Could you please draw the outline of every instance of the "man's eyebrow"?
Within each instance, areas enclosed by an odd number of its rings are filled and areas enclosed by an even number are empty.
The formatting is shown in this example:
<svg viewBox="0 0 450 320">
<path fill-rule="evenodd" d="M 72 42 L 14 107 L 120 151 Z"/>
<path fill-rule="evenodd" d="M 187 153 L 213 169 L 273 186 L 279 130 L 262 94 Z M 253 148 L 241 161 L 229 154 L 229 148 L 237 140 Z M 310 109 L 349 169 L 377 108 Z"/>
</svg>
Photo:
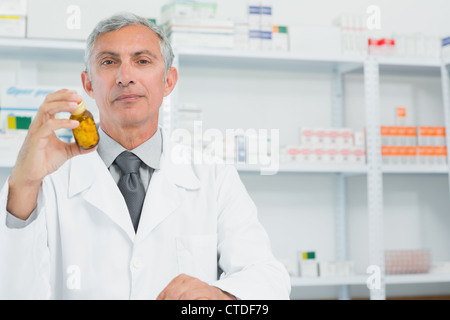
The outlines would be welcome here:
<svg viewBox="0 0 450 320">
<path fill-rule="evenodd" d="M 119 54 L 114 52 L 108 51 L 103 51 L 99 53 L 96 56 L 97 60 L 98 59 L 102 56 L 105 55 L 109 55 L 115 57 L 119 57 Z"/>
<path fill-rule="evenodd" d="M 138 56 L 144 54 L 146 54 L 157 60 L 158 59 L 157 55 L 156 55 L 152 52 L 148 50 L 143 50 L 141 51 L 136 52 L 132 55 L 134 56 Z"/>
<path fill-rule="evenodd" d="M 141 50 L 130 55 L 133 56 L 138 56 L 144 54 L 146 54 L 157 60 L 158 58 L 159 57 L 152 52 L 148 50 Z M 118 53 L 110 51 L 102 51 L 96 55 L 96 59 L 98 59 L 102 56 L 105 55 L 109 55 L 115 57 L 120 57 L 120 55 Z"/>
</svg>

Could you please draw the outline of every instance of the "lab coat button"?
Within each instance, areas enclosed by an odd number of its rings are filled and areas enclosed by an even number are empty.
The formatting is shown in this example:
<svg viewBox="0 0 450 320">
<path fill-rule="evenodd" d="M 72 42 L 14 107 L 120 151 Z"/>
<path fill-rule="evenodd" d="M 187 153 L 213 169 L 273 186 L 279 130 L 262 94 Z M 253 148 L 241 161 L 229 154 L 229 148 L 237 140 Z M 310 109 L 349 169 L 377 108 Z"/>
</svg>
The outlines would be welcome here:
<svg viewBox="0 0 450 320">
<path fill-rule="evenodd" d="M 133 268 L 137 269 L 141 268 L 143 264 L 141 259 L 137 258 L 133 258 L 131 262 L 131 264 Z"/>
</svg>

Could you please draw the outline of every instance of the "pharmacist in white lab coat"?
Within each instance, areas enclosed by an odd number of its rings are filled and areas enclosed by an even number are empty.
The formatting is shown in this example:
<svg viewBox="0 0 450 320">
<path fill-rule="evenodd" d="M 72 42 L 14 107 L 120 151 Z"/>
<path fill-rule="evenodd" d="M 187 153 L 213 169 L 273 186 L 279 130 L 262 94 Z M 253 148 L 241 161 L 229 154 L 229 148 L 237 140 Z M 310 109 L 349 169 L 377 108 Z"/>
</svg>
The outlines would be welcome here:
<svg viewBox="0 0 450 320">
<path fill-rule="evenodd" d="M 76 92 L 61 90 L 47 96 L 30 128 L 10 177 L 0 192 L 0 298 L 89 299 L 288 299 L 290 291 L 289 277 L 285 269 L 272 255 L 268 237 L 257 218 L 257 210 L 232 166 L 193 163 L 191 149 L 174 145 L 158 125 L 158 112 L 164 97 L 170 94 L 177 81 L 177 70 L 171 67 L 173 55 L 166 38 L 143 19 L 130 14 L 122 14 L 101 22 L 93 32 L 87 44 L 87 71 L 82 73 L 82 82 L 87 93 L 96 100 L 100 114 L 100 143 L 95 150 L 82 151 L 74 144 L 63 143 L 53 134 L 56 129 L 77 127 L 77 122 L 54 118 L 57 112 L 74 110 L 80 98 Z M 117 185 L 121 173 L 114 161 L 116 156 L 127 149 L 144 161 L 139 170 L 146 194 L 137 230 L 133 226 L 124 198 Z"/>
</svg>

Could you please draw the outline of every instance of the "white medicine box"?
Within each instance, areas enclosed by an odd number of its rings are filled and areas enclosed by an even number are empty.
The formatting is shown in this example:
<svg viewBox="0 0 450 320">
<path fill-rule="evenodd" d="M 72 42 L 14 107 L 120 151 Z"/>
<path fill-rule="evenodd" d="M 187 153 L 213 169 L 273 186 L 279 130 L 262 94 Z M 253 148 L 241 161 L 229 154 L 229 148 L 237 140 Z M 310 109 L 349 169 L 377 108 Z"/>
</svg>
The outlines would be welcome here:
<svg viewBox="0 0 450 320">
<path fill-rule="evenodd" d="M 26 36 L 26 19 L 24 16 L 12 15 L 5 15 L 0 12 L 0 37 L 4 37 L 23 38 Z"/>
<path fill-rule="evenodd" d="M 0 15 L 21 16 L 26 16 L 27 12 L 27 0 L 0 0 Z"/>
</svg>

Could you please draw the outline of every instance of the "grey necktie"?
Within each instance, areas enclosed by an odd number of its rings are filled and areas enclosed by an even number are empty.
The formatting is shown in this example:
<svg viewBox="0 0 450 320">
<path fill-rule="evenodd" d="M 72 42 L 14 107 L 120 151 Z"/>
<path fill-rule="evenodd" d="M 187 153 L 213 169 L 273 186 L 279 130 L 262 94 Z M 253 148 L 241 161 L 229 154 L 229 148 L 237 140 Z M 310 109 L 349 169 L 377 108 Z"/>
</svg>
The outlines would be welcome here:
<svg viewBox="0 0 450 320">
<path fill-rule="evenodd" d="M 124 151 L 116 158 L 115 162 L 119 167 L 122 172 L 122 175 L 118 183 L 118 186 L 123 195 L 127 205 L 135 231 L 137 231 L 139 221 L 143 203 L 145 196 L 145 192 L 139 173 L 139 169 L 142 162 L 137 156 L 130 152 Z"/>
</svg>

